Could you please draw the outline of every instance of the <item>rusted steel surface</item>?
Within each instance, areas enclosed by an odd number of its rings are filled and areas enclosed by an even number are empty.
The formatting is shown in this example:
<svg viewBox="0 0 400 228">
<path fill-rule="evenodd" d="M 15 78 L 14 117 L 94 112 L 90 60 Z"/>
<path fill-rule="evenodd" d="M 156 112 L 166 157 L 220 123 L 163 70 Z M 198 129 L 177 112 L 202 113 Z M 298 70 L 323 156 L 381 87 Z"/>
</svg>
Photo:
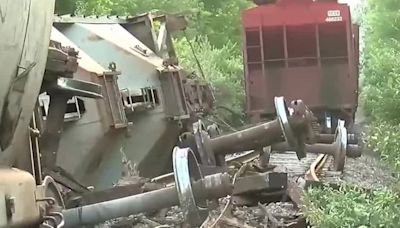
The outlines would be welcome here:
<svg viewBox="0 0 400 228">
<path fill-rule="evenodd" d="M 167 117 L 173 119 L 187 119 L 191 113 L 198 113 L 207 114 L 211 112 L 214 104 L 214 98 L 210 86 L 197 80 L 188 78 L 192 76 L 187 74 L 182 68 L 174 65 L 166 65 L 165 68 L 160 71 L 160 76 L 159 78 L 161 86 L 161 90 L 164 103 L 164 111 Z"/>
<path fill-rule="evenodd" d="M 335 154 L 337 150 L 337 146 L 334 144 L 328 144 L 316 143 L 318 144 L 306 145 L 306 151 L 309 153 L 320 154 L 318 153 L 330 155 L 335 155 Z M 361 155 L 361 148 L 359 145 L 349 144 L 348 143 L 346 152 L 346 156 L 354 158 L 356 157 L 360 157 Z M 279 143 L 272 145 L 272 149 L 278 151 L 286 151 L 291 150 L 290 146 L 286 145 L 288 144 L 284 142 L 283 143 Z"/>
<path fill-rule="evenodd" d="M 329 144 L 321 144 L 305 145 L 305 150 L 310 153 L 318 154 L 322 154 L 329 155 L 334 157 L 334 169 L 337 171 L 343 171 L 346 157 L 361 157 L 361 148 L 357 145 L 349 146 L 347 139 L 348 139 L 347 130 L 344 126 L 344 121 L 339 120 L 338 125 L 336 129 L 335 139 L 333 143 Z M 272 146 L 272 150 L 283 151 L 291 150 L 290 146 L 286 143 L 279 143 Z"/>
<path fill-rule="evenodd" d="M 207 114 L 211 112 L 214 105 L 215 100 L 212 89 L 209 84 L 200 81 L 196 79 L 192 79 L 188 77 L 193 77 L 193 75 L 185 75 L 182 78 L 183 85 L 183 89 L 185 94 L 187 106 L 191 112 L 195 112 Z"/>
<path fill-rule="evenodd" d="M 324 154 L 333 156 L 336 160 L 335 159 L 335 163 L 340 163 L 344 164 L 344 160 L 345 158 L 341 156 L 342 150 L 338 147 L 341 146 L 335 143 L 333 144 L 320 144 L 306 145 L 306 150 L 308 153 L 319 154 Z M 357 145 L 347 145 L 345 151 L 345 156 L 354 158 L 356 157 L 360 157 L 361 155 L 361 148 Z M 280 144 L 275 144 L 272 146 L 272 150 L 278 151 L 282 151 L 280 152 L 291 150 L 291 148 L 285 143 L 278 143 Z M 345 167 L 342 164 L 339 168 L 339 165 L 338 165 L 337 169 L 341 170 Z"/>
<path fill-rule="evenodd" d="M 335 135 L 333 134 L 318 134 L 316 139 L 318 143 L 327 143 L 325 144 L 333 143 L 334 141 Z M 358 137 L 354 134 L 348 134 L 347 136 L 347 140 L 349 144 L 358 144 Z"/>
<path fill-rule="evenodd" d="M 207 211 L 205 207 L 207 199 L 217 199 L 232 193 L 232 187 L 228 174 L 219 174 L 203 177 L 199 171 L 199 166 L 193 153 L 188 149 L 175 148 L 173 155 L 173 159 L 174 175 L 176 184 L 175 187 L 168 187 L 140 194 L 89 205 L 63 210 L 63 214 L 66 222 L 66 227 L 75 227 L 85 225 L 94 225 L 106 220 L 139 213 L 144 212 L 150 212 L 180 204 L 188 223 L 193 226 L 199 226 L 204 220 Z M 197 206 L 203 205 L 202 210 Z"/>
<path fill-rule="evenodd" d="M 179 204 L 179 192 L 173 187 L 166 188 L 149 192 L 117 199 L 66 210 L 63 211 L 66 222 L 66 227 L 75 227 L 84 225 L 97 224 L 106 220 L 136 214 L 143 212 L 151 212 L 160 209 L 171 207 Z M 210 199 L 223 197 L 230 193 L 224 185 L 227 182 L 221 183 L 221 180 L 213 180 L 213 179 L 223 178 L 229 181 L 229 177 L 218 175 L 216 176 L 209 176 L 193 185 L 193 194 L 199 199 Z M 208 184 L 207 188 L 203 187 Z"/>
<path fill-rule="evenodd" d="M 236 132 L 231 133 L 212 138 L 210 138 L 205 130 L 201 121 L 193 124 L 193 138 L 189 132 L 187 137 L 181 138 L 182 146 L 189 146 L 196 152 L 202 164 L 214 166 L 225 166 L 226 162 L 223 158 L 224 155 L 251 150 L 259 150 L 272 144 L 284 141 L 297 153 L 298 159 L 306 157 L 305 148 L 305 143 L 313 143 L 315 136 L 314 117 L 302 101 L 298 100 L 292 102 L 290 107 L 293 112 L 289 115 L 289 110 L 283 97 L 275 97 L 275 104 L 277 112 L 277 119 L 241 130 Z"/>
<path fill-rule="evenodd" d="M 253 148 L 265 146 L 273 142 L 283 140 L 281 128 L 278 121 L 276 120 L 266 123 L 250 128 L 240 131 L 218 137 L 210 140 L 210 142 L 212 149 L 215 153 L 224 153 L 226 154 L 231 153 L 235 153 L 249 150 Z"/>
<path fill-rule="evenodd" d="M 75 202 L 81 205 L 86 205 L 93 204 L 101 202 L 108 201 L 133 195 L 143 193 L 143 183 L 133 183 L 135 184 L 130 184 L 122 186 L 116 186 L 110 189 L 107 189 L 99 191 L 90 192 L 86 192 L 79 197 L 79 199 L 74 200 L 80 202 Z"/>
<path fill-rule="evenodd" d="M 228 166 L 230 166 L 234 164 L 240 163 L 242 164 L 250 162 L 257 158 L 259 154 L 255 151 L 246 151 L 248 152 L 244 152 L 232 155 L 227 155 L 226 160 Z M 151 182 L 163 184 L 167 185 L 172 185 L 174 182 L 173 177 L 173 173 L 170 173 L 155 177 L 151 179 Z"/>
<path fill-rule="evenodd" d="M 358 87 L 358 40 L 354 41 L 353 34 L 357 34 L 357 30 L 353 29 L 350 16 L 350 10 L 348 5 L 338 3 L 334 1 L 300 1 L 280 0 L 273 3 L 259 6 L 246 10 L 242 15 L 242 22 L 243 30 L 246 90 L 247 102 L 247 112 L 252 118 L 254 122 L 273 116 L 274 110 L 272 101 L 273 97 L 278 95 L 287 97 L 289 99 L 302 99 L 322 121 L 325 117 L 325 113 L 329 113 L 332 117 L 345 119 L 350 125 L 357 107 Z"/>
<path fill-rule="evenodd" d="M 311 165 L 309 170 L 307 171 L 306 176 L 306 180 L 319 182 L 319 179 L 317 175 L 318 170 L 324 165 L 327 159 L 327 155 L 321 154 L 317 156 L 317 158 Z"/>
</svg>

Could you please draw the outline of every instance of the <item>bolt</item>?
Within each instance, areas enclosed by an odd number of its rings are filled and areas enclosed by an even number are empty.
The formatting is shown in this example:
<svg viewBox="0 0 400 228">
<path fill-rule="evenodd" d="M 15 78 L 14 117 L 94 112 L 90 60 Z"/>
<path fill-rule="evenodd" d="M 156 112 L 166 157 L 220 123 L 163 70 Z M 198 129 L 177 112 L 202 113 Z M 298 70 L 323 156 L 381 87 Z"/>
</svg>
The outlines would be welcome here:
<svg viewBox="0 0 400 228">
<path fill-rule="evenodd" d="M 12 216 L 15 212 L 15 197 L 9 196 L 11 195 L 6 195 L 5 199 L 6 207 L 6 213 L 8 218 L 11 218 Z"/>
</svg>

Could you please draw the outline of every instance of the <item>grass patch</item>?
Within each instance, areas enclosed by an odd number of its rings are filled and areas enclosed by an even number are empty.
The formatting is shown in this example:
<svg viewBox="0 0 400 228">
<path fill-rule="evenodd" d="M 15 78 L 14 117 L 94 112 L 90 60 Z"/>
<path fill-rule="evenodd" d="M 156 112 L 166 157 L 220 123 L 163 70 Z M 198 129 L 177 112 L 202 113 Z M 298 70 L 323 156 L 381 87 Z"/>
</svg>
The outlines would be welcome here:
<svg viewBox="0 0 400 228">
<path fill-rule="evenodd" d="M 396 172 L 400 172 L 400 125 L 383 121 L 377 121 L 372 124 L 368 129 L 368 134 L 366 137 L 367 144 L 369 148 L 370 148 L 380 155 L 382 160 L 386 163 L 393 167 Z"/>
<path fill-rule="evenodd" d="M 357 188 L 343 186 L 339 189 L 335 189 L 327 186 L 322 187 L 317 187 L 309 188 L 305 194 L 304 198 L 305 206 L 305 214 L 309 222 L 315 227 L 328 228 L 347 227 L 352 228 L 356 227 L 361 228 L 372 227 L 391 227 L 396 228 L 400 226 L 400 200 L 399 196 L 390 190 L 383 190 L 367 192 Z"/>
</svg>

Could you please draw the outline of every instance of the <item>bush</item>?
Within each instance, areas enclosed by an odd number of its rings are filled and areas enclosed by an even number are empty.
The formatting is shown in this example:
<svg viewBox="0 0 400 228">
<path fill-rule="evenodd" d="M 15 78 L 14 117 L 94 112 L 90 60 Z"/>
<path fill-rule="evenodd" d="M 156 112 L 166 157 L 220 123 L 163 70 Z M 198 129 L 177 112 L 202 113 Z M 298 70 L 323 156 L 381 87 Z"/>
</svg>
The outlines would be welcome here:
<svg viewBox="0 0 400 228">
<path fill-rule="evenodd" d="M 305 213 L 311 225 L 318 227 L 325 228 L 347 227 L 352 228 L 356 227 L 360 228 L 373 227 L 397 228 L 400 223 L 400 200 L 398 195 L 388 190 L 374 191 L 368 193 L 359 189 L 350 187 L 342 187 L 337 190 L 330 187 L 324 187 L 320 188 L 310 188 L 306 193 L 304 198 L 306 206 Z"/>
<path fill-rule="evenodd" d="M 378 42 L 375 47 L 370 47 L 370 51 L 366 52 L 367 57 L 363 72 L 365 75 L 364 86 L 362 96 L 363 107 L 367 115 L 371 117 L 374 120 L 379 120 L 392 121 L 400 124 L 400 104 L 399 94 L 400 96 L 400 78 L 398 77 L 400 74 L 400 42 L 394 40 L 389 43 Z"/>
<path fill-rule="evenodd" d="M 366 36 L 364 38 L 365 44 L 365 48 L 363 52 L 363 64 L 362 71 L 364 79 L 361 97 L 362 101 L 362 106 L 367 116 L 370 117 L 371 123 L 366 139 L 370 148 L 381 155 L 382 159 L 392 165 L 398 172 L 400 169 L 400 133 L 397 131 L 400 124 L 400 59 L 400 41 L 399 37 L 400 17 L 398 13 L 400 9 L 400 2 L 395 0 L 382 1 L 374 0 L 367 0 L 366 9 L 363 16 L 364 28 Z"/>
<path fill-rule="evenodd" d="M 369 127 L 368 132 L 366 139 L 369 147 L 379 154 L 383 160 L 394 167 L 396 171 L 400 171 L 400 133 L 399 129 L 400 125 L 382 121 L 378 121 L 380 122 L 375 122 Z"/>
</svg>

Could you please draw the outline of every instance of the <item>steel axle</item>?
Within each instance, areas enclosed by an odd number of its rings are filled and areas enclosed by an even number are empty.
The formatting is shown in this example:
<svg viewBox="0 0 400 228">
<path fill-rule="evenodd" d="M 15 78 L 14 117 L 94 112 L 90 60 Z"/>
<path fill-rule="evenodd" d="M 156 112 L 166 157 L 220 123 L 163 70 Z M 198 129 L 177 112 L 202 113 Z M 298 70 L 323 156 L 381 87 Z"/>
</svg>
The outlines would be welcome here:
<svg viewBox="0 0 400 228">
<path fill-rule="evenodd" d="M 269 159 L 269 153 L 262 149 L 271 145 L 271 150 L 280 151 L 286 151 L 290 150 L 295 151 L 299 159 L 304 158 L 307 152 L 312 153 L 322 153 L 334 156 L 334 170 L 341 171 L 344 169 L 345 157 L 357 157 L 361 156 L 361 151 L 358 145 L 349 145 L 349 142 L 353 143 L 358 141 L 354 134 L 348 134 L 343 121 L 339 121 L 335 134 L 320 134 L 316 133 L 318 126 L 314 125 L 313 115 L 301 101 L 295 101 L 291 103 L 291 110 L 287 107 L 283 97 L 275 97 L 275 106 L 278 118 L 275 120 L 232 133 L 220 136 L 210 138 L 208 134 L 203 130 L 201 120 L 194 125 L 194 138 L 190 144 L 194 143 L 203 165 L 208 166 L 224 166 L 225 162 L 224 155 L 245 151 L 256 150 L 260 152 L 261 167 L 268 167 Z M 320 142 L 330 143 L 332 144 L 323 144 Z"/>
<path fill-rule="evenodd" d="M 344 169 L 345 159 L 346 156 L 351 157 L 357 157 L 361 156 L 361 150 L 358 145 L 348 145 L 348 137 L 346 133 L 346 129 L 344 126 L 344 121 L 339 121 L 336 131 L 335 138 L 334 142 L 330 144 L 324 144 L 318 143 L 311 145 L 306 145 L 305 148 L 308 153 L 323 154 L 330 155 L 334 157 L 334 169 L 337 171 L 341 171 Z M 292 149 L 287 143 L 283 142 L 284 143 L 278 143 L 271 146 L 271 150 L 276 151 L 282 152 L 287 151 Z"/>
<path fill-rule="evenodd" d="M 316 139 L 318 143 L 325 143 L 323 144 L 329 143 L 333 143 L 335 140 L 335 134 L 318 134 Z M 358 144 L 358 139 L 355 134 L 347 134 L 347 140 L 349 144 Z"/>
<path fill-rule="evenodd" d="M 207 199 L 216 199 L 231 194 L 233 190 L 228 174 L 217 174 L 208 176 L 203 178 L 201 174 L 195 157 L 193 153 L 190 149 L 183 149 L 175 148 L 174 153 L 174 170 L 176 186 L 153 191 L 145 193 L 108 201 L 66 210 L 62 211 L 65 221 L 65 227 L 74 227 L 97 224 L 107 220 L 145 212 L 149 212 L 173 206 L 180 204 L 189 223 L 193 226 L 197 226 L 201 224 L 207 214 Z"/>
<path fill-rule="evenodd" d="M 320 154 L 325 154 L 329 155 L 334 156 L 337 151 L 338 146 L 335 142 L 331 144 L 326 144 L 318 143 L 310 145 L 306 145 L 306 149 L 307 153 Z M 361 151 L 359 145 L 349 144 L 348 143 L 346 152 L 346 156 L 352 158 L 360 157 L 361 155 Z M 290 148 L 287 143 L 283 142 L 283 143 L 272 144 L 271 150 L 277 151 L 281 152 L 290 150 Z"/>
<path fill-rule="evenodd" d="M 195 146 L 203 165 L 207 165 L 214 166 L 225 160 L 220 158 L 227 154 L 231 154 L 244 151 L 262 148 L 278 142 L 286 141 L 296 152 L 299 159 L 306 157 L 305 148 L 305 142 L 311 141 L 314 137 L 313 118 L 312 114 L 304 104 L 299 100 L 292 102 L 291 107 L 293 113 L 289 116 L 289 110 L 283 97 L 275 97 L 275 104 L 278 118 L 275 120 L 245 129 L 240 131 L 212 138 L 203 130 L 201 120 L 193 126 L 194 132 Z"/>
</svg>

